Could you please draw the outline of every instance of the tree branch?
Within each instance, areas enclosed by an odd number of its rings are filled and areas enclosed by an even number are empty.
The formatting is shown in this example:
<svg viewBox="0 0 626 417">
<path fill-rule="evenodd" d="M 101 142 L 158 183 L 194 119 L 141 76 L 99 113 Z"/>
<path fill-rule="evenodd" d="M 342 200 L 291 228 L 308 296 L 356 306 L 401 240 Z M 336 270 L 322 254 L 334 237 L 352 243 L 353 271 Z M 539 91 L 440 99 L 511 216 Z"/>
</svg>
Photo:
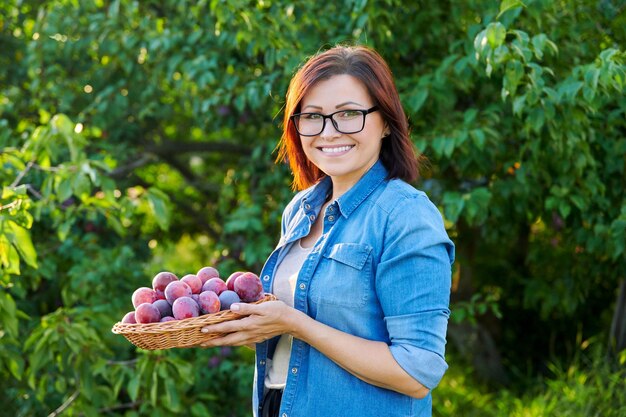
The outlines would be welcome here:
<svg viewBox="0 0 626 417">
<path fill-rule="evenodd" d="M 249 146 L 244 146 L 239 144 L 227 142 L 198 142 L 164 141 L 158 144 L 150 143 L 145 146 L 146 151 L 162 155 L 164 154 L 198 152 L 210 152 L 231 153 L 243 155 L 247 155 L 251 154 L 252 150 Z"/>
<path fill-rule="evenodd" d="M 34 161 L 29 161 L 24 170 L 20 172 L 16 179 L 13 182 L 10 186 L 10 188 L 14 188 L 19 185 L 22 179 L 28 172 L 32 167 L 34 163 Z"/>
<path fill-rule="evenodd" d="M 108 176 L 115 179 L 117 178 L 121 178 L 125 176 L 136 169 L 154 162 L 158 159 L 154 154 L 146 154 L 142 156 L 142 157 L 135 161 L 126 165 L 121 166 L 115 169 L 108 174 Z"/>
<path fill-rule="evenodd" d="M 67 409 L 71 404 L 79 395 L 80 394 L 79 390 L 76 390 L 65 402 L 54 411 L 47 416 L 50 417 L 55 417 L 59 415 Z"/>
<path fill-rule="evenodd" d="M 243 155 L 249 155 L 252 151 L 250 147 L 228 142 L 193 142 L 171 141 L 165 141 L 158 144 L 154 143 L 149 143 L 145 144 L 144 149 L 147 153 L 137 160 L 126 165 L 117 168 L 108 174 L 110 178 L 121 178 L 138 168 L 156 162 L 158 158 L 168 159 L 169 164 L 172 160 L 172 156 L 178 154 L 197 152 L 201 153 L 208 152 L 225 153 Z"/>
</svg>

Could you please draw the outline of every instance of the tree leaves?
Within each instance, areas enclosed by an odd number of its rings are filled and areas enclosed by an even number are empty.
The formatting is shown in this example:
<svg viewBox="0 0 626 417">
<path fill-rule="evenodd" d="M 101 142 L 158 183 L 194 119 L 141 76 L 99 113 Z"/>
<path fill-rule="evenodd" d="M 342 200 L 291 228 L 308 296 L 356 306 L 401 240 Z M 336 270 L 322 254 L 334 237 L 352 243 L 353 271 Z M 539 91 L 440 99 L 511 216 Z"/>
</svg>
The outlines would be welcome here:
<svg viewBox="0 0 626 417">
<path fill-rule="evenodd" d="M 169 226 L 171 214 L 169 197 L 157 188 L 153 187 L 147 190 L 146 194 L 152 214 L 162 230 L 167 230 Z"/>
<path fill-rule="evenodd" d="M 190 410 L 195 415 L 229 415 L 248 410 L 251 357 L 237 356 L 212 369 L 206 364 L 210 351 L 167 352 L 160 356 L 137 350 L 109 334 L 110 324 L 128 309 L 128 294 L 158 268 L 175 263 L 194 270 L 200 263 L 219 262 L 227 269 L 260 268 L 276 241 L 282 208 L 292 195 L 288 167 L 273 165 L 273 153 L 280 130 L 281 109 L 290 76 L 306 57 L 339 41 L 364 43 L 376 47 L 390 64 L 411 124 L 412 139 L 429 160 L 419 184 L 440 207 L 463 264 L 458 277 L 461 287 L 471 279 L 472 296 L 452 307 L 454 320 L 470 320 L 501 305 L 503 329 L 514 329 L 517 313 L 539 317 L 532 330 L 540 340 L 570 340 L 559 331 L 577 320 L 587 329 L 597 329 L 607 307 L 582 304 L 596 299 L 607 300 L 624 256 L 624 90 L 626 82 L 623 29 L 619 18 L 604 19 L 597 2 L 533 3 L 507 0 L 491 5 L 469 1 L 450 7 L 446 2 L 347 2 L 329 3 L 320 16 L 318 3 L 216 1 L 207 2 L 137 2 L 21 4 L 6 6 L 6 53 L 0 54 L 0 177 L 4 186 L 0 214 L 0 258 L 6 306 L 0 321 L 5 337 L 0 339 L 0 376 L 10 387 L 8 402 L 20 398 L 20 414 L 46 414 L 80 391 L 68 414 L 97 415 L 103 409 L 140 416 L 151 410 L 166 416 Z M 502 331 L 499 340 L 507 362 L 527 363 L 521 352 L 541 355 L 537 344 L 518 342 L 513 331 Z M 240 386 L 229 403 L 217 400 L 227 389 Z M 501 294 L 489 303 L 482 294 Z M 28 321 L 20 310 L 35 312 Z"/>
<path fill-rule="evenodd" d="M 521 7 L 526 7 L 526 6 L 522 1 L 516 0 L 502 0 L 500 4 L 500 7 L 499 12 L 496 18 L 500 18 L 504 13 L 512 9 L 518 8 Z"/>
</svg>

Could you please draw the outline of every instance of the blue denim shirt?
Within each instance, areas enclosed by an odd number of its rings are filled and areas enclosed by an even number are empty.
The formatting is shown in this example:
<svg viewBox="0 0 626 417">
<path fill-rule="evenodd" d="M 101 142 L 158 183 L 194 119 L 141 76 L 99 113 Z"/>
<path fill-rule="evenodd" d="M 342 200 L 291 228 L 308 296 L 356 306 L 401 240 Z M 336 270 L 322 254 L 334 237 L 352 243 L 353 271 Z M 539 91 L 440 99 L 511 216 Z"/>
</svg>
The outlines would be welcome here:
<svg viewBox="0 0 626 417">
<path fill-rule="evenodd" d="M 293 242 L 307 235 L 317 216 L 323 215 L 323 232 L 305 261 L 297 278 L 293 306 L 318 321 L 337 329 L 363 338 L 387 343 L 393 356 L 401 367 L 424 386 L 431 389 L 437 385 L 448 366 L 444 359 L 451 281 L 451 265 L 454 259 L 454 246 L 445 231 L 440 213 L 423 192 L 400 180 L 386 180 L 387 171 L 379 160 L 351 189 L 327 207 L 324 213 L 320 213 L 321 207 L 330 193 L 332 185 L 328 176 L 312 187 L 297 194 L 283 212 L 281 240 L 264 265 L 261 275 L 265 291 L 270 292 L 276 268 Z M 432 416 L 431 394 L 420 400 L 367 383 L 349 373 L 308 344 L 294 338 L 291 353 L 288 377 L 282 399 L 280 415 L 284 417 L 343 416 L 349 417 Z M 256 417 L 261 407 L 267 361 L 271 360 L 278 338 L 257 344 L 253 408 Z"/>
</svg>

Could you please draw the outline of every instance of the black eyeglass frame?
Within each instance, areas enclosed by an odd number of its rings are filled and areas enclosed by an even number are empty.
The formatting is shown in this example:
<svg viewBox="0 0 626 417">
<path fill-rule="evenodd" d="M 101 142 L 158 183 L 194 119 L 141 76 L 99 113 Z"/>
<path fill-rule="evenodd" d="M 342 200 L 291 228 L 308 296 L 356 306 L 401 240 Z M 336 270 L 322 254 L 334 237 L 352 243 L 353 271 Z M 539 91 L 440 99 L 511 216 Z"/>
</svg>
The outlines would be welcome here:
<svg viewBox="0 0 626 417">
<path fill-rule="evenodd" d="M 296 113 L 290 116 L 290 119 L 294 126 L 298 134 L 302 136 L 309 137 L 316 136 L 320 134 L 324 131 L 326 120 L 329 118 L 333 126 L 339 133 L 346 134 L 352 134 L 361 132 L 364 129 L 366 116 L 369 114 L 379 110 L 379 107 L 376 105 L 366 110 L 360 109 L 345 109 L 337 111 L 327 115 L 321 113 L 313 112 Z M 341 131 L 332 117 L 336 114 L 350 111 L 354 111 L 361 112 L 363 116 L 363 121 L 362 126 L 359 130 L 347 132 Z M 300 132 L 298 128 L 298 124 L 296 118 L 303 115 L 312 115 L 312 114 L 321 116 L 323 119 L 322 127 L 319 133 L 313 134 L 304 134 Z"/>
</svg>

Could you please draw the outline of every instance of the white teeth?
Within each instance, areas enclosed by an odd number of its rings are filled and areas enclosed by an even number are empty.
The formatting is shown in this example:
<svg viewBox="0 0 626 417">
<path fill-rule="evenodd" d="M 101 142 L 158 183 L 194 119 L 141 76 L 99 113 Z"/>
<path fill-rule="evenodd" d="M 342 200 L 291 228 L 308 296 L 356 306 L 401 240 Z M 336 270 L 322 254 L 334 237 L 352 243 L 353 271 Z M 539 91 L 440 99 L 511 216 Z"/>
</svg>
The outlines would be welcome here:
<svg viewBox="0 0 626 417">
<path fill-rule="evenodd" d="M 343 146 L 339 147 L 333 147 L 331 148 L 327 147 L 323 147 L 321 148 L 322 152 L 327 153 L 337 153 L 344 152 L 349 150 L 354 146 Z"/>
</svg>

